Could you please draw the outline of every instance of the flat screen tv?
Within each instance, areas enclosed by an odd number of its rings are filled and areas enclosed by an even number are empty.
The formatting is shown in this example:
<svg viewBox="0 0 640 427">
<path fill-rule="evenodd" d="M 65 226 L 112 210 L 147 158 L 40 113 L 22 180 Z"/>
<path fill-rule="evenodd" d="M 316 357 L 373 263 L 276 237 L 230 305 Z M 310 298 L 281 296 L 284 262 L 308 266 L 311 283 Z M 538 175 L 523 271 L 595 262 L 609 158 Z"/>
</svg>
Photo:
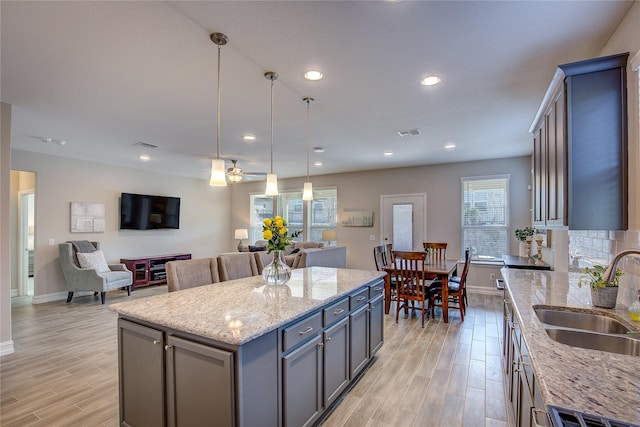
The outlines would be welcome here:
<svg viewBox="0 0 640 427">
<path fill-rule="evenodd" d="M 126 193 L 122 193 L 120 201 L 120 229 L 144 230 L 155 229 L 178 229 L 180 216 L 180 198 L 176 197 L 145 195 Z"/>
</svg>

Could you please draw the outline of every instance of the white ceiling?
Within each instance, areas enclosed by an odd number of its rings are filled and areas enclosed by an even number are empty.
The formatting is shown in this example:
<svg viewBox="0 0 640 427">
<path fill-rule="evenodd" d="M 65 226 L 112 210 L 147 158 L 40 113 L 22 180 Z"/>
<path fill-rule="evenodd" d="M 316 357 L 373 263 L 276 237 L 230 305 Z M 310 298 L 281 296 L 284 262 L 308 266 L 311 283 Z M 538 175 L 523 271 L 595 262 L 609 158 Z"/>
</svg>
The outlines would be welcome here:
<svg viewBox="0 0 640 427">
<path fill-rule="evenodd" d="M 216 128 L 217 46 L 209 40 L 210 32 L 224 32 L 231 41 L 222 48 L 221 99 L 221 157 L 238 160 L 242 169 L 267 172 L 270 166 L 270 83 L 263 77 L 264 71 L 276 71 L 280 76 L 274 86 L 274 168 L 279 177 L 306 176 L 306 105 L 301 98 L 312 95 L 310 145 L 326 147 L 324 154 L 311 153 L 311 175 L 527 155 L 532 151 L 531 137 L 527 131 L 557 65 L 597 56 L 633 2 L 606 1 L 420 2 L 405 1 L 171 2 L 15 2 L 1 1 L 1 101 L 13 105 L 12 148 L 207 179 L 211 160 L 215 155 Z M 141 163 L 136 141 L 157 145 L 149 162 Z M 419 86 L 419 79 L 434 72 L 443 80 L 435 87 Z M 324 79 L 314 82 L 305 80 L 302 73 L 311 67 L 323 71 Z M 397 130 L 420 128 L 420 136 L 401 138 Z M 245 132 L 257 135 L 257 142 L 247 143 L 240 139 Z M 65 145 L 41 142 L 43 138 L 68 141 Z M 449 142 L 458 146 L 451 152 L 442 147 Z M 317 159 L 325 164 L 320 169 L 312 166 Z M 391 158 L 382 155 L 387 149 L 395 152 Z"/>
</svg>

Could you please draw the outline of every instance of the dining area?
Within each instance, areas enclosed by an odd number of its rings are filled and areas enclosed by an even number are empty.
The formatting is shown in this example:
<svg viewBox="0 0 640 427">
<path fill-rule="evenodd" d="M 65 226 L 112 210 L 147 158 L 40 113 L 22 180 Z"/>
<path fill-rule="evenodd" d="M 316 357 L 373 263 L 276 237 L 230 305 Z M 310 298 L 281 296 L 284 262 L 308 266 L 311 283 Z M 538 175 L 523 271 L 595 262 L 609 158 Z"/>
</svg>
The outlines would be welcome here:
<svg viewBox="0 0 640 427">
<path fill-rule="evenodd" d="M 470 256 L 469 249 L 465 250 L 465 260 L 461 275 L 457 275 L 458 260 L 448 258 L 446 253 L 447 243 L 439 242 L 423 242 L 423 251 L 404 251 L 394 250 L 392 244 L 378 245 L 373 248 L 374 259 L 377 270 L 386 272 L 384 286 L 384 313 L 389 314 L 391 310 L 391 304 L 395 303 L 396 324 L 399 320 L 401 311 L 408 317 L 409 310 L 413 310 L 421 316 L 422 327 L 424 328 L 425 317 L 435 319 L 436 313 L 436 307 L 440 307 L 443 323 L 449 323 L 449 309 L 456 310 L 463 322 L 467 304 L 466 279 L 470 262 Z"/>
</svg>

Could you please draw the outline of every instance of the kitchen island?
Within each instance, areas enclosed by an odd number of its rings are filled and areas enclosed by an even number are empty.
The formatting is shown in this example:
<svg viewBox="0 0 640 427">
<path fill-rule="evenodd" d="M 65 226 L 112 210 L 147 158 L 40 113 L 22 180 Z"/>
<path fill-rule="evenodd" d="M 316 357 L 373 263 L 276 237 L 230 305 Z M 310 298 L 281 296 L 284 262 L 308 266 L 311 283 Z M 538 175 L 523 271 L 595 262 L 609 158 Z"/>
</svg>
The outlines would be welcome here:
<svg viewBox="0 0 640 427">
<path fill-rule="evenodd" d="M 292 426 L 310 425 L 317 421 L 368 365 L 383 343 L 383 272 L 311 267 L 293 270 L 291 280 L 283 286 L 266 286 L 258 276 L 198 287 L 168 294 L 114 304 L 109 307 L 118 313 L 120 412 L 120 424 L 136 427 L 149 425 Z"/>
<path fill-rule="evenodd" d="M 631 322 L 626 307 L 631 301 L 625 300 L 625 296 L 634 293 L 620 289 L 617 307 L 611 310 L 591 307 L 589 287 L 578 287 L 578 281 L 583 274 L 507 268 L 501 270 L 505 283 L 505 321 L 504 348 L 507 404 L 512 406 L 518 426 L 538 424 L 544 425 L 541 414 L 553 407 L 567 408 L 584 413 L 597 415 L 630 424 L 640 424 L 640 357 L 600 351 L 565 345 L 551 339 L 534 310 L 534 306 L 563 308 L 572 310 L 594 312 L 617 319 L 633 330 L 640 330 L 640 322 Z"/>
</svg>

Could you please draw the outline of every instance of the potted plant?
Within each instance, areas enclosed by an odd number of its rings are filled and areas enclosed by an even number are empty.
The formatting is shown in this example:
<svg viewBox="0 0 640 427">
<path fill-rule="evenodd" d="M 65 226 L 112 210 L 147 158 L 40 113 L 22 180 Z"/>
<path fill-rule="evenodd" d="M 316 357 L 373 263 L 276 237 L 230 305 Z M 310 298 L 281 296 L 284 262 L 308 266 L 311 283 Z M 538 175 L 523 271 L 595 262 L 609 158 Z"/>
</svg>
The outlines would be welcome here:
<svg viewBox="0 0 640 427">
<path fill-rule="evenodd" d="M 531 227 L 526 227 L 523 229 L 516 229 L 515 232 L 516 238 L 520 241 L 519 248 L 519 257 L 526 257 L 530 255 L 530 251 L 527 251 L 527 244 L 530 245 L 532 238 L 535 234 L 535 228 Z"/>
<path fill-rule="evenodd" d="M 581 277 L 578 283 L 579 287 L 583 285 L 588 285 L 591 291 L 592 305 L 596 307 L 607 308 L 614 308 L 616 304 L 619 282 L 619 278 L 623 273 L 621 269 L 616 269 L 614 281 L 609 282 L 605 281 L 603 276 L 606 270 L 606 267 L 599 265 L 594 265 L 592 268 L 586 267 L 581 270 L 586 275 Z"/>
</svg>

